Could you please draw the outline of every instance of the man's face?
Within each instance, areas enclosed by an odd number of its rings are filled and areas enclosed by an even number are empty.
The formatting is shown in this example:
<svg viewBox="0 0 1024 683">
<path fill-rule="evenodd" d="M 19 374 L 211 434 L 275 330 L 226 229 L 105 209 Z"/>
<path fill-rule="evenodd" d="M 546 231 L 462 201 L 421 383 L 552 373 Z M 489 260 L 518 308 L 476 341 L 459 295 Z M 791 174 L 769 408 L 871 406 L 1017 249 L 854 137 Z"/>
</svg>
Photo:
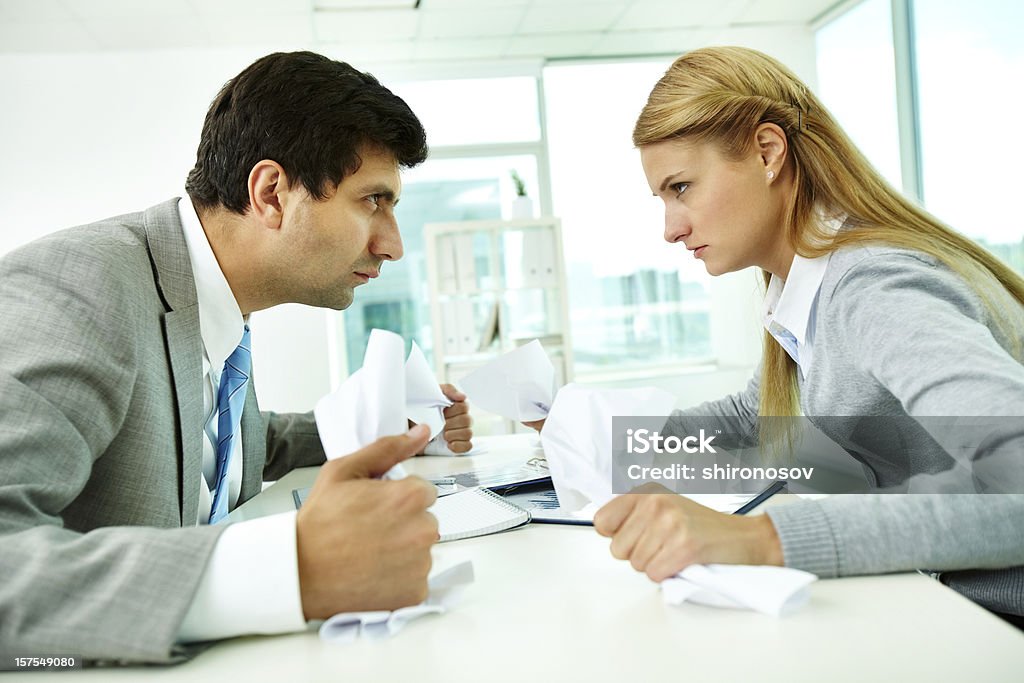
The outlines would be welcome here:
<svg viewBox="0 0 1024 683">
<path fill-rule="evenodd" d="M 389 152 L 362 150 L 362 164 L 356 172 L 343 178 L 333 195 L 322 201 L 315 200 L 298 185 L 294 188 L 301 198 L 287 209 L 281 226 L 285 253 L 280 264 L 291 272 L 282 273 L 288 300 L 313 306 L 342 310 L 351 305 L 356 287 L 379 275 L 382 262 L 401 259 L 404 250 L 393 211 L 402 187 L 396 158 Z"/>
</svg>

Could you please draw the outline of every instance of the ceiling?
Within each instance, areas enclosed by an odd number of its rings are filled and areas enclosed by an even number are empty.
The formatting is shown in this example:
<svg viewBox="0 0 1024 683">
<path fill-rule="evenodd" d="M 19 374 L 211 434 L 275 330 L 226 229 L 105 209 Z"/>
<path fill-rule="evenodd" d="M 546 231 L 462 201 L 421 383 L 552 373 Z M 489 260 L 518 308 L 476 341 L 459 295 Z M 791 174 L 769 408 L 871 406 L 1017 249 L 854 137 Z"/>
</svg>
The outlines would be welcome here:
<svg viewBox="0 0 1024 683">
<path fill-rule="evenodd" d="M 0 53 L 108 51 L 193 47 L 262 46 L 322 49 L 341 47 L 349 59 L 370 62 L 407 62 L 610 56 L 673 53 L 690 46 L 712 42 L 732 29 L 812 24 L 852 3 L 848 0 L 163 0 L 0 0 Z"/>
</svg>

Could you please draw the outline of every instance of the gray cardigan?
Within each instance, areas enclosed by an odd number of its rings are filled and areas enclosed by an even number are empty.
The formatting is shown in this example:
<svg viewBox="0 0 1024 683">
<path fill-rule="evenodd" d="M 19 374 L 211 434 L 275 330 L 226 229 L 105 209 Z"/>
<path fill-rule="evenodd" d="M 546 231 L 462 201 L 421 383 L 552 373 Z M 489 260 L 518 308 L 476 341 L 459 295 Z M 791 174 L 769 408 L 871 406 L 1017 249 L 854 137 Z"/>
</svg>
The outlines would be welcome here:
<svg viewBox="0 0 1024 683">
<path fill-rule="evenodd" d="M 1002 482 L 1003 494 L 886 494 L 842 495 L 767 509 L 778 532 L 787 565 L 830 577 L 903 571 L 918 568 L 941 571 L 943 582 L 975 601 L 998 612 L 1024 615 L 1024 494 L 1020 483 L 1024 473 L 1024 365 L 1012 355 L 1024 334 L 1024 307 L 998 286 L 998 309 L 1011 313 L 1014 330 L 1001 330 L 972 288 L 950 270 L 925 254 L 884 247 L 866 247 L 833 252 L 819 293 L 813 364 L 800 387 L 801 409 L 810 422 L 860 462 L 871 485 L 892 487 L 912 476 L 928 476 L 951 465 L 948 455 L 895 439 L 887 442 L 872 430 L 855 430 L 856 420 L 834 419 L 838 416 L 884 416 L 897 419 L 950 416 L 949 420 L 922 420 L 937 442 L 947 445 L 956 437 L 956 418 L 1007 416 L 998 422 L 1001 431 L 981 446 L 974 444 L 973 463 L 991 481 Z M 683 411 L 675 411 L 665 431 L 688 434 L 699 417 L 722 416 L 746 427 L 736 444 L 755 444 L 759 372 L 743 392 Z"/>
</svg>

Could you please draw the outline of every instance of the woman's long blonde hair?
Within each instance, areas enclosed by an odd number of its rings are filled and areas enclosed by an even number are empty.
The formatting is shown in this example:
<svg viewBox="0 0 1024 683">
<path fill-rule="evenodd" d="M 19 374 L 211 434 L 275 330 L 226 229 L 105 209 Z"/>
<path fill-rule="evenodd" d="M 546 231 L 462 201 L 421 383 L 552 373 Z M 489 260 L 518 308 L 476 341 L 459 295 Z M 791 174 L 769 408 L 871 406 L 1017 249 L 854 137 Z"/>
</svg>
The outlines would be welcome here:
<svg viewBox="0 0 1024 683">
<path fill-rule="evenodd" d="M 878 243 L 919 251 L 938 259 L 972 286 L 1007 332 L 1012 322 L 994 305 L 992 278 L 1024 304 L 1024 279 L 978 245 L 949 228 L 894 190 L 861 154 L 819 100 L 787 67 L 761 52 L 739 47 L 715 47 L 695 50 L 677 59 L 654 87 L 633 131 L 633 143 L 638 147 L 675 138 L 714 143 L 727 157 L 737 159 L 751 152 L 756 126 L 767 121 L 778 125 L 787 135 L 789 150 L 786 163 L 791 165 L 795 177 L 783 233 L 800 256 L 817 257 L 845 246 Z M 799 396 L 795 363 L 766 331 L 758 411 L 761 416 L 798 416 Z M 833 236 L 814 215 L 819 211 L 828 217 L 847 216 L 847 229 Z M 792 437 L 787 429 L 775 430 L 761 432 L 762 444 L 774 442 L 781 436 Z"/>
</svg>

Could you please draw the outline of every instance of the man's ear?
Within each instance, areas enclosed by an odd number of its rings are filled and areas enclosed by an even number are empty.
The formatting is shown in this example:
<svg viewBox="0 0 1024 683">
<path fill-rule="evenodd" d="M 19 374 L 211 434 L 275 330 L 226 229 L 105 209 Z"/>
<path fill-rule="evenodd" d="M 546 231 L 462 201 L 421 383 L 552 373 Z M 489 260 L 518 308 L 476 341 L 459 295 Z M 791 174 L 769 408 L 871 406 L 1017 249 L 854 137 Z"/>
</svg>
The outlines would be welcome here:
<svg viewBox="0 0 1024 683">
<path fill-rule="evenodd" d="M 251 170 L 248 179 L 248 185 L 250 208 L 252 215 L 266 227 L 272 229 L 280 229 L 283 217 L 284 194 L 288 192 L 289 183 L 285 171 L 277 162 L 270 160 L 260 160 Z"/>
<path fill-rule="evenodd" d="M 767 172 L 771 172 L 770 178 L 779 176 L 785 162 L 788 150 L 788 141 L 784 132 L 777 124 L 765 122 L 760 124 L 755 131 L 755 140 L 756 150 Z"/>
</svg>

